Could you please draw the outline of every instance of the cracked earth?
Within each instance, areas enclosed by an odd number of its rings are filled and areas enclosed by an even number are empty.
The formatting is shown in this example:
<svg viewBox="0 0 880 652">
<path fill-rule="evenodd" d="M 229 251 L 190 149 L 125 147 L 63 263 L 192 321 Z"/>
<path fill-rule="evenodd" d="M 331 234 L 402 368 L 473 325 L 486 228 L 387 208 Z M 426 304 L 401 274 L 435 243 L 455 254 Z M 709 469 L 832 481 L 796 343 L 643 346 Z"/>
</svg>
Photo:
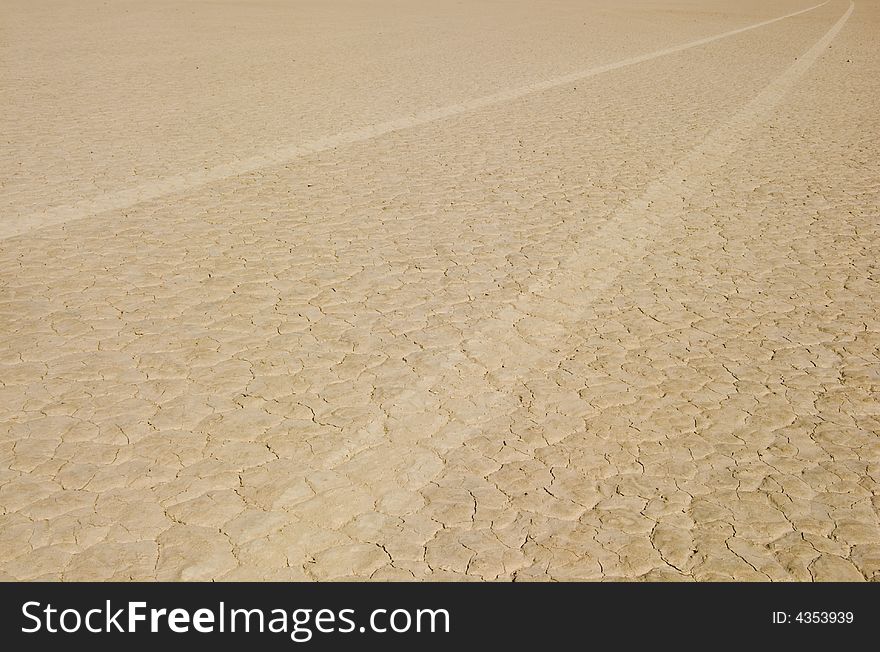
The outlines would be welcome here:
<svg viewBox="0 0 880 652">
<path fill-rule="evenodd" d="M 880 3 L 872 0 L 751 0 L 499 1 L 40 2 L 9 0 L 0 9 L 0 133 L 0 578 L 16 580 L 880 580 L 880 290 L 876 261 L 880 258 L 880 48 Z"/>
</svg>

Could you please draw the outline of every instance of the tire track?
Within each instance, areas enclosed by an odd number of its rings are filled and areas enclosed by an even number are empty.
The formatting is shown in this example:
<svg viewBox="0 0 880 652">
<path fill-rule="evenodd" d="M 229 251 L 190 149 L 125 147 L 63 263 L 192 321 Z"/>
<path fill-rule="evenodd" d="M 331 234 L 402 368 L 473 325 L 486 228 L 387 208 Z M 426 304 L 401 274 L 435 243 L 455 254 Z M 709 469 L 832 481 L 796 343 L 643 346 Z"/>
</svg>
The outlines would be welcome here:
<svg viewBox="0 0 880 652">
<path fill-rule="evenodd" d="M 0 222 L 0 239 L 9 238 L 40 228 L 83 219 L 96 214 L 114 210 L 123 210 L 140 203 L 191 190 L 216 182 L 254 172 L 269 167 L 283 165 L 298 158 L 378 137 L 390 133 L 418 126 L 516 99 L 584 79 L 697 47 L 759 28 L 812 11 L 827 4 L 827 0 L 808 8 L 750 25 L 622 60 L 495 93 L 463 102 L 426 110 L 411 116 L 398 118 L 302 144 L 287 144 L 244 159 L 168 177 L 134 187 L 35 214 L 16 222 Z"/>
<path fill-rule="evenodd" d="M 499 536 L 494 520 L 463 522 L 460 504 L 453 503 L 467 485 L 486 485 L 492 472 L 486 473 L 486 469 L 500 470 L 504 464 L 484 453 L 486 437 L 504 431 L 504 417 L 519 406 L 519 397 L 530 393 L 522 380 L 548 378 L 582 342 L 579 330 L 592 303 L 609 290 L 619 274 L 648 253 L 654 238 L 670 220 L 683 219 L 686 199 L 697 188 L 704 186 L 711 176 L 784 97 L 828 47 L 853 13 L 854 5 L 851 1 L 847 10 L 819 40 L 722 126 L 716 129 L 667 173 L 650 184 L 646 190 L 607 219 L 597 230 L 573 242 L 559 269 L 474 331 L 461 351 L 449 351 L 446 362 L 453 366 L 463 355 L 486 371 L 483 376 L 466 379 L 475 396 L 493 397 L 482 403 L 479 418 L 457 415 L 451 406 L 451 420 L 462 423 L 458 459 L 483 470 L 467 478 L 461 464 L 450 466 L 443 451 L 436 452 L 444 461 L 443 471 L 426 479 L 421 492 L 425 497 L 430 518 L 443 526 L 437 535 L 445 546 L 461 537 L 477 538 L 472 531 L 480 527 L 492 532 L 496 542 L 488 546 L 513 552 L 507 541 L 516 538 L 508 532 Z M 534 337 L 535 327 L 520 328 L 549 314 L 563 334 L 553 337 Z M 440 376 L 439 372 L 408 390 L 407 394 L 437 395 L 444 390 L 431 381 Z M 468 446 L 467 432 L 484 442 L 477 446 Z M 473 519 L 481 508 L 473 492 Z M 512 521 L 510 515 L 500 520 L 509 528 Z M 431 449 L 430 439 L 419 442 Z M 550 445 L 546 439 L 534 445 Z"/>
</svg>

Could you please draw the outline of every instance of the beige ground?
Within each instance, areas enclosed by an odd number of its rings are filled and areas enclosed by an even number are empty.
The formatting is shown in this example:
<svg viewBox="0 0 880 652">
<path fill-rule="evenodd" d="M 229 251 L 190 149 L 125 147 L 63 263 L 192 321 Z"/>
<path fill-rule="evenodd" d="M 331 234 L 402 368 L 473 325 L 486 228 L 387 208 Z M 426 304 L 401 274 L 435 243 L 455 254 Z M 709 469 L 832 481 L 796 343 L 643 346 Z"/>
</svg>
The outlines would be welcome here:
<svg viewBox="0 0 880 652">
<path fill-rule="evenodd" d="M 2 0 L 0 15 L 0 579 L 661 579 L 856 580 L 880 578 L 880 291 L 877 264 L 880 254 L 880 1 L 833 0 L 800 14 L 820 0 L 552 0 L 68 1 Z"/>
</svg>

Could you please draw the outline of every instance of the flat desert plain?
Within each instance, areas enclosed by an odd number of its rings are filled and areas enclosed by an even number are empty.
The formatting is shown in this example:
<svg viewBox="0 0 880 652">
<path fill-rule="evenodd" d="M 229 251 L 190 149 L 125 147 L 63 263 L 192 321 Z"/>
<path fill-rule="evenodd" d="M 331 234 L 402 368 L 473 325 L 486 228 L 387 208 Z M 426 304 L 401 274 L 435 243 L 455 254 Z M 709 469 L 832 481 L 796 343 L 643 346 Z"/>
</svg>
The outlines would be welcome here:
<svg viewBox="0 0 880 652">
<path fill-rule="evenodd" d="M 0 24 L 0 578 L 10 580 L 880 580 L 880 155 L 880 3 L 876 0 L 233 0 L 2 0 Z"/>
</svg>

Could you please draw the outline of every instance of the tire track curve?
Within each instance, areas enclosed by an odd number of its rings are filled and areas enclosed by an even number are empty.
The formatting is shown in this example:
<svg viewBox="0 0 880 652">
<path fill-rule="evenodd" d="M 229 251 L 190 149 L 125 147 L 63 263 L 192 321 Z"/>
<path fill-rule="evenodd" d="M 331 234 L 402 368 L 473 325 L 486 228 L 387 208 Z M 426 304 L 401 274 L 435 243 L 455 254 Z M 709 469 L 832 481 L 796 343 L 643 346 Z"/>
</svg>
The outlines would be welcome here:
<svg viewBox="0 0 880 652">
<path fill-rule="evenodd" d="M 114 210 L 123 210 L 140 203 L 191 190 L 216 182 L 250 173 L 269 167 L 283 165 L 298 158 L 378 137 L 390 133 L 418 126 L 516 99 L 524 96 L 704 45 L 810 12 L 825 5 L 829 0 L 804 9 L 750 25 L 644 54 L 495 93 L 463 102 L 430 109 L 409 116 L 401 117 L 302 144 L 286 144 L 244 159 L 168 177 L 94 198 L 31 215 L 21 220 L 0 222 L 0 239 L 13 237 L 40 228 L 83 219 L 96 214 Z"/>
</svg>

